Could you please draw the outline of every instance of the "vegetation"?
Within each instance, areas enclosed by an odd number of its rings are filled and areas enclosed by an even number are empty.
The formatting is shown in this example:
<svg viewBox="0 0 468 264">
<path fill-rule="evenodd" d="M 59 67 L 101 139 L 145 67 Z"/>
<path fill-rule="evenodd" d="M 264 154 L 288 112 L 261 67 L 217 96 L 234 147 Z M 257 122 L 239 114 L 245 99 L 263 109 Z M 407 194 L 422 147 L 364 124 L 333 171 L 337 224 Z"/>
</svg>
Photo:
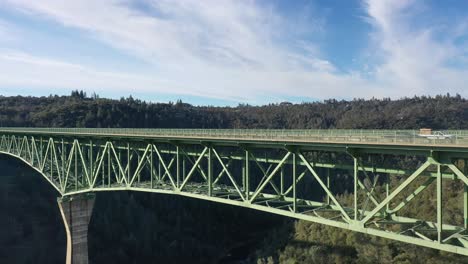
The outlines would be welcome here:
<svg viewBox="0 0 468 264">
<path fill-rule="evenodd" d="M 97 96 L 87 97 L 85 93 L 76 91 L 70 96 L 27 97 L 0 97 L 0 126 L 78 127 L 117 127 L 152 128 L 277 128 L 281 129 L 298 128 L 336 128 L 411 129 L 423 127 L 430 127 L 436 129 L 468 129 L 468 103 L 466 99 L 459 96 L 414 97 L 397 100 L 383 99 L 339 101 L 333 99 L 319 102 L 296 104 L 284 103 L 261 106 L 240 105 L 236 107 L 197 107 L 179 101 L 175 103 L 150 103 L 129 97 L 118 100 L 103 99 Z"/>
<path fill-rule="evenodd" d="M 299 220 L 289 227 L 290 231 L 286 232 L 287 238 L 275 234 L 265 239 L 264 245 L 256 252 L 257 264 L 284 263 L 382 263 L 431 263 L 435 264 L 444 263 L 468 263 L 467 257 L 430 249 L 354 232 Z M 444 198 L 444 222 L 449 223 L 462 223 L 461 215 L 462 209 L 463 183 L 451 182 L 443 187 L 446 194 Z M 436 191 L 434 185 L 432 190 L 424 192 L 417 198 L 412 201 L 411 206 L 405 207 L 402 214 L 409 215 L 426 219 L 436 211 Z M 282 243 L 271 247 L 268 241 L 278 241 Z M 352 199 L 351 194 L 341 199 Z M 400 181 L 394 178 L 393 185 Z"/>
<path fill-rule="evenodd" d="M 100 214 L 94 214 L 90 228 L 90 258 L 93 263 L 259 263 L 468 263 L 464 257 L 306 222 L 293 220 L 245 209 L 173 196 L 150 194 L 115 192 L 98 195 L 95 208 Z M 383 99 L 339 101 L 333 99 L 320 102 L 296 104 L 285 103 L 262 106 L 240 105 L 236 107 L 197 107 L 179 101 L 174 103 L 150 103 L 129 97 L 118 100 L 103 99 L 96 95 L 89 97 L 83 92 L 75 90 L 71 96 L 25 97 L 0 97 L 0 126 L 83 127 L 204 128 L 333 128 L 416 129 L 423 127 L 438 129 L 468 129 L 468 101 L 460 96 L 415 97 L 398 100 Z M 57 210 L 54 191 L 32 171 L 23 168 L 18 170 L 19 162 L 2 157 L 0 161 L 0 208 L 8 217 L 0 217 L 0 259 L 8 263 L 63 263 L 65 238 L 60 216 Z M 449 193 L 455 207 L 447 209 L 446 219 L 459 219 L 459 185 L 447 184 L 443 193 Z M 429 214 L 434 208 L 424 203 L 406 209 L 409 214 Z M 434 192 L 424 192 L 421 200 L 432 200 Z M 339 199 L 350 199 L 345 195 Z"/>
</svg>

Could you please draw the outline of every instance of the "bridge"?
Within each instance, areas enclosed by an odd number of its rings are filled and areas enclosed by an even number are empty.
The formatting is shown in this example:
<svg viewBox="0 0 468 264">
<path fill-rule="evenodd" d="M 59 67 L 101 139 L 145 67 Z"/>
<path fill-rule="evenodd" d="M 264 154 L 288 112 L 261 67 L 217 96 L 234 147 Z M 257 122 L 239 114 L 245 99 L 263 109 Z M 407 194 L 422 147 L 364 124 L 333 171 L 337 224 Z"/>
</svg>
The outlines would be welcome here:
<svg viewBox="0 0 468 264">
<path fill-rule="evenodd" d="M 67 263 L 87 263 L 87 229 L 94 203 L 94 193 L 106 191 L 135 191 L 179 195 L 254 209 L 412 244 L 468 256 L 468 131 L 448 131 L 449 137 L 425 137 L 412 130 L 253 130 L 165 129 L 9 128 L 0 128 L 0 153 L 17 158 L 41 174 L 59 194 L 58 203 L 64 222 L 67 235 Z M 407 210 L 415 202 L 434 206 L 433 215 L 429 218 Z M 454 197 L 455 193 L 445 193 L 443 187 L 449 184 L 455 186 L 461 197 L 456 204 L 449 204 L 448 196 Z M 421 193 L 433 192 L 433 199 L 421 199 Z"/>
</svg>

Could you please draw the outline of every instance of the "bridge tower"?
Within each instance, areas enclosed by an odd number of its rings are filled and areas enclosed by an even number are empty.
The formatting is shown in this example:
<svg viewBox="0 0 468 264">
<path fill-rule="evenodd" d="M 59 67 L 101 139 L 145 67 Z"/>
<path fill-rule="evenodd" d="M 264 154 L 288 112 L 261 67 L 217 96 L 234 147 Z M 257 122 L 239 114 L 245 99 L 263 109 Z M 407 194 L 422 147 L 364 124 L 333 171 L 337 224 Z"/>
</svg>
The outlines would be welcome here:
<svg viewBox="0 0 468 264">
<path fill-rule="evenodd" d="M 69 197 L 58 198 L 58 205 L 64 222 L 67 238 L 67 243 L 66 264 L 88 264 L 88 227 L 91 217 L 95 199 L 95 194 L 84 194 L 82 195 L 76 195 Z"/>
</svg>

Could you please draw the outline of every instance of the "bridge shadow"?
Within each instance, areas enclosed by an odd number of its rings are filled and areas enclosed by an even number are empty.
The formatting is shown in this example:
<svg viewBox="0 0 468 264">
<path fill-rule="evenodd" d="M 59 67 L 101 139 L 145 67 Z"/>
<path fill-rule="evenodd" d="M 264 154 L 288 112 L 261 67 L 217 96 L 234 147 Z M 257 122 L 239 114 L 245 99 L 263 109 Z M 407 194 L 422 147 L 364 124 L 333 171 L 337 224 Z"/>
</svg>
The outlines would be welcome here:
<svg viewBox="0 0 468 264">
<path fill-rule="evenodd" d="M 155 194 L 132 192 L 97 193 L 95 208 L 89 231 L 90 258 L 95 263 L 105 263 L 112 257 L 114 263 L 242 263 L 237 261 L 244 260 L 257 249 L 272 229 L 282 225 L 286 218 L 266 213 L 239 207 L 173 195 Z"/>
<path fill-rule="evenodd" d="M 60 214 L 56 203 L 57 193 L 53 187 L 37 172 L 26 165 L 21 161 L 6 155 L 0 155 L 0 209 L 1 213 L 0 222 L 0 263 L 63 263 L 65 259 L 65 232 Z"/>
</svg>

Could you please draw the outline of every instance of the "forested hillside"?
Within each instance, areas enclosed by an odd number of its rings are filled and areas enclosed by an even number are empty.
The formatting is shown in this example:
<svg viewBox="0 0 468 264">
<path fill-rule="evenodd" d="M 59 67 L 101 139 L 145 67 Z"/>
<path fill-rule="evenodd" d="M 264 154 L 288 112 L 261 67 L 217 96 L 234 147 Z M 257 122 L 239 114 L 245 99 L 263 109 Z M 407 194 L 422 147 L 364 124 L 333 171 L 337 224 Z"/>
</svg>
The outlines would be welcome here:
<svg viewBox="0 0 468 264">
<path fill-rule="evenodd" d="M 438 129 L 452 128 L 453 129 L 468 128 L 468 104 L 467 100 L 458 96 L 417 97 L 398 100 L 378 99 L 369 100 L 357 99 L 350 101 L 327 100 L 323 102 L 317 102 L 297 104 L 284 103 L 261 106 L 240 105 L 236 107 L 196 107 L 179 101 L 174 103 L 150 103 L 129 97 L 118 100 L 102 99 L 97 96 L 87 97 L 85 93 L 74 91 L 71 96 L 25 97 L 0 97 L 0 126 L 7 126 L 78 127 L 118 127 L 153 128 L 312 128 L 343 128 L 408 129 L 427 127 Z"/>
<path fill-rule="evenodd" d="M 298 221 L 241 208 L 172 196 L 119 192 L 98 194 L 95 208 L 100 214 L 94 213 L 90 228 L 90 257 L 92 263 L 295 263 L 468 263 L 467 258 L 455 255 L 305 222 Z M 150 103 L 128 97 L 117 100 L 104 99 L 94 95 L 88 98 L 84 92 L 74 91 L 71 96 L 25 97 L 0 97 L 0 126 L 79 127 L 205 128 L 324 128 L 415 129 L 426 127 L 437 129 L 468 129 L 468 101 L 460 96 L 415 97 L 398 100 L 383 99 L 342 101 L 332 100 L 298 104 L 285 103 L 262 106 L 240 105 L 236 107 L 193 106 L 180 101 L 173 103 Z M 55 194 L 36 174 L 26 168 L 17 170 L 12 161 L 2 157 L 0 178 L 1 195 L 0 210 L 8 213 L 9 217 L 0 220 L 5 228 L 0 231 L 0 259 L 13 260 L 6 263 L 61 263 L 65 239 L 55 201 Z M 430 211 L 434 208 L 413 207 L 407 210 Z M 447 194 L 461 186 L 447 186 Z M 40 248 L 33 247 L 27 240 L 42 244 Z M 444 217 L 461 217 L 454 212 Z M 431 193 L 425 193 L 424 199 L 432 199 Z M 452 201 L 459 201 L 459 197 L 454 196 Z"/>
</svg>

